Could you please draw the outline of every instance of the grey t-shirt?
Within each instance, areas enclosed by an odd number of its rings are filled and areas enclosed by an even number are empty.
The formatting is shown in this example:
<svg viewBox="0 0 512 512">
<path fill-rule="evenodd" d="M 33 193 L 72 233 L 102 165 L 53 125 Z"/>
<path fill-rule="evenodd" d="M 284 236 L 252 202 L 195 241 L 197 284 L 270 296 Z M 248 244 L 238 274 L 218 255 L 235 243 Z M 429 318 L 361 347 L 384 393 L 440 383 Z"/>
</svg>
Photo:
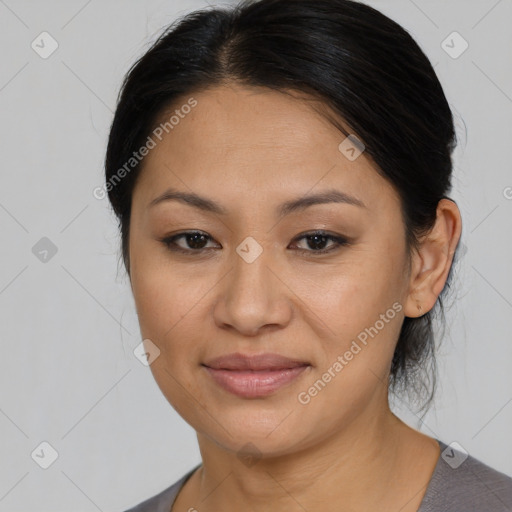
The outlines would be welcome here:
<svg viewBox="0 0 512 512">
<path fill-rule="evenodd" d="M 441 449 L 441 453 L 421 504 L 417 512 L 512 512 L 512 478 L 488 466 L 469 455 L 464 460 L 464 454 L 449 447 L 441 441 L 437 440 Z M 185 483 L 201 465 L 200 463 L 172 485 L 158 494 L 142 502 L 124 512 L 170 512 L 178 493 Z"/>
</svg>

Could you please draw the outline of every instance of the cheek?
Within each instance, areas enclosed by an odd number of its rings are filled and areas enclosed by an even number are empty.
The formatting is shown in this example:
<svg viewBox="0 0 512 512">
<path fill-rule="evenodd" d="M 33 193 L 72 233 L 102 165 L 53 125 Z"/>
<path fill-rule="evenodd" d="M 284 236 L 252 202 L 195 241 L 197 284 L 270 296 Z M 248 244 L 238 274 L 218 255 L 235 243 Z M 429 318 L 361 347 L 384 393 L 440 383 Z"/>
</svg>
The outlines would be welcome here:
<svg viewBox="0 0 512 512">
<path fill-rule="evenodd" d="M 194 375 L 191 369 L 198 364 L 201 346 L 198 342 L 198 315 L 204 322 L 207 304 L 201 301 L 209 287 L 207 282 L 190 279 L 183 273 L 170 271 L 167 265 L 148 264 L 147 266 L 138 265 L 132 276 L 134 298 L 136 305 L 140 330 L 143 339 L 150 339 L 161 350 L 159 355 L 150 366 L 151 371 L 162 392 L 178 411 L 188 417 L 187 408 L 191 393 L 200 398 L 201 393 L 193 379 Z"/>
<path fill-rule="evenodd" d="M 328 368 L 341 356 L 351 350 L 347 357 L 350 361 L 347 368 L 343 370 L 344 379 L 339 379 L 337 386 L 343 382 L 360 383 L 369 375 L 368 369 L 371 368 L 374 374 L 381 375 L 387 370 L 400 330 L 402 316 L 402 289 L 403 273 L 400 266 L 401 256 L 395 247 L 393 254 L 387 244 L 383 243 L 381 248 L 376 249 L 374 245 L 360 248 L 345 259 L 342 265 L 333 266 L 329 271 L 325 269 L 316 271 L 314 277 L 310 274 L 306 282 L 303 274 L 296 278 L 294 290 L 300 290 L 297 295 L 304 298 L 304 303 L 316 314 L 315 324 L 325 326 L 316 334 L 325 339 L 332 340 L 325 344 L 325 358 L 321 364 Z M 359 345 L 360 349 L 353 346 L 354 341 Z"/>
<path fill-rule="evenodd" d="M 402 272 L 389 256 L 381 257 L 375 252 L 361 251 L 346 259 L 343 264 L 325 268 L 316 269 L 314 273 L 305 271 L 294 277 L 294 283 L 291 287 L 304 302 L 308 306 L 318 314 L 319 319 L 323 320 L 335 333 L 345 336 L 349 333 L 353 333 L 353 329 L 359 327 L 364 328 L 369 322 L 373 323 L 379 316 L 396 301 L 401 299 L 402 281 Z"/>
<path fill-rule="evenodd" d="M 174 325 L 183 313 L 178 298 L 183 293 L 183 287 L 175 273 L 170 271 L 169 264 L 162 260 L 159 250 L 153 246 L 154 242 L 144 243 L 144 239 L 138 236 L 138 232 L 133 232 L 131 240 L 130 253 L 132 290 L 142 335 L 147 338 L 161 339 L 162 335 Z"/>
<path fill-rule="evenodd" d="M 195 265 L 174 264 L 166 260 L 161 261 L 159 256 L 149 254 L 144 257 L 137 255 L 132 274 L 132 288 L 142 337 L 151 339 L 160 349 L 163 357 L 159 358 L 157 368 L 164 361 L 170 371 L 180 373 L 191 364 L 197 364 L 201 344 L 197 341 L 206 336 L 209 331 L 208 325 L 211 325 L 211 305 L 208 300 L 220 278 L 207 270 L 200 271 Z"/>
<path fill-rule="evenodd" d="M 203 285 L 185 279 L 177 273 L 153 265 L 146 268 L 141 268 L 132 277 L 134 298 L 141 327 L 145 336 L 164 339 L 174 331 L 180 329 L 179 325 L 183 324 L 186 318 L 198 303 L 202 294 L 204 294 Z"/>
</svg>

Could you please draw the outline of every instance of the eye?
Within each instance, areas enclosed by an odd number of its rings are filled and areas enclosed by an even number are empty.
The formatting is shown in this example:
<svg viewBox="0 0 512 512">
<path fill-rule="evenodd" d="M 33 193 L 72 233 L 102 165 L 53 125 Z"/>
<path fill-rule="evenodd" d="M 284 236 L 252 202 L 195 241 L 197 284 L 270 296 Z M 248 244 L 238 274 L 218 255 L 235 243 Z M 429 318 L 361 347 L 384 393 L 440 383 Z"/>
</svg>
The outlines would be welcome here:
<svg viewBox="0 0 512 512">
<path fill-rule="evenodd" d="M 161 242 L 170 250 L 174 252 L 180 252 L 189 255 L 196 253 L 201 253 L 209 248 L 205 246 L 209 240 L 212 240 L 210 236 L 205 233 L 198 231 L 189 231 L 176 234 L 172 236 L 161 239 Z M 323 254 L 332 252 L 342 246 L 348 245 L 349 241 L 343 237 L 335 235 L 331 235 L 324 231 L 314 231 L 297 237 L 294 242 L 306 239 L 309 247 L 313 247 L 313 250 L 305 249 L 298 249 L 298 251 L 304 253 Z M 329 248 L 323 248 L 328 240 L 334 243 Z M 179 239 L 184 239 L 185 246 L 176 243 Z"/>
<path fill-rule="evenodd" d="M 348 240 L 343 237 L 329 234 L 324 231 L 316 231 L 309 233 L 307 233 L 295 239 L 296 241 L 306 239 L 308 242 L 308 246 L 312 246 L 315 250 L 301 249 L 297 249 L 301 252 L 307 252 L 315 254 L 323 254 L 332 252 L 343 246 L 348 245 Z M 327 249 L 324 249 L 325 243 L 330 240 L 335 243 Z"/>
<path fill-rule="evenodd" d="M 162 239 L 161 241 L 169 250 L 189 254 L 196 252 L 201 252 L 205 250 L 205 244 L 208 240 L 212 240 L 210 236 L 204 233 L 197 231 L 190 231 L 188 232 L 184 232 Z M 184 238 L 187 246 L 185 247 L 176 244 L 176 240 Z"/>
</svg>

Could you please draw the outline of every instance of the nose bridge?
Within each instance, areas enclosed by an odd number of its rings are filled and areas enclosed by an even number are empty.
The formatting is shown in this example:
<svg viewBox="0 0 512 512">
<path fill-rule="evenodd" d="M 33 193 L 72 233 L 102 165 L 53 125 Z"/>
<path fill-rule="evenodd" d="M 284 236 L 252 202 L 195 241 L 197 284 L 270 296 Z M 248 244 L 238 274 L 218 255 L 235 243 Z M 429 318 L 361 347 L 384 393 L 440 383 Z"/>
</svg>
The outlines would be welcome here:
<svg viewBox="0 0 512 512">
<path fill-rule="evenodd" d="M 232 258 L 234 266 L 229 285 L 229 293 L 237 298 L 238 303 L 248 301 L 256 306 L 256 302 L 265 302 L 272 299 L 271 295 L 274 283 L 272 283 L 272 273 L 269 267 L 272 267 L 272 252 L 269 246 L 262 241 L 258 242 L 255 238 L 249 236 L 244 239 L 236 248 Z"/>
<path fill-rule="evenodd" d="M 220 301 L 221 305 L 217 309 L 217 320 L 225 324 L 230 324 L 241 331 L 254 332 L 266 324 L 281 324 L 286 323 L 289 317 L 289 307 L 284 288 L 274 274 L 277 272 L 271 248 L 264 246 L 252 237 L 247 237 L 236 248 L 232 256 L 232 271 L 228 274 Z"/>
</svg>

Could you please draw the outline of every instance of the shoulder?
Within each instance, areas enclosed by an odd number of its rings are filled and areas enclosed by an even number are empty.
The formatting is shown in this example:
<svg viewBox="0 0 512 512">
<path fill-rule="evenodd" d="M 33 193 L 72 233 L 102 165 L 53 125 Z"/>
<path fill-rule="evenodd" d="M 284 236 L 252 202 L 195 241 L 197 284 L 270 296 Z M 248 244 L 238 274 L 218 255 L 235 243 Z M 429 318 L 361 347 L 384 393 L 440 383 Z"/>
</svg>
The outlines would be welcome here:
<svg viewBox="0 0 512 512">
<path fill-rule="evenodd" d="M 169 512 L 177 496 L 177 495 L 188 479 L 200 466 L 200 463 L 181 478 L 169 487 L 124 512 Z"/>
<path fill-rule="evenodd" d="M 441 453 L 420 508 L 417 512 L 480 512 L 484 509 L 488 512 L 504 512 L 512 510 L 512 478 L 492 468 L 461 450 L 439 441 Z"/>
</svg>

